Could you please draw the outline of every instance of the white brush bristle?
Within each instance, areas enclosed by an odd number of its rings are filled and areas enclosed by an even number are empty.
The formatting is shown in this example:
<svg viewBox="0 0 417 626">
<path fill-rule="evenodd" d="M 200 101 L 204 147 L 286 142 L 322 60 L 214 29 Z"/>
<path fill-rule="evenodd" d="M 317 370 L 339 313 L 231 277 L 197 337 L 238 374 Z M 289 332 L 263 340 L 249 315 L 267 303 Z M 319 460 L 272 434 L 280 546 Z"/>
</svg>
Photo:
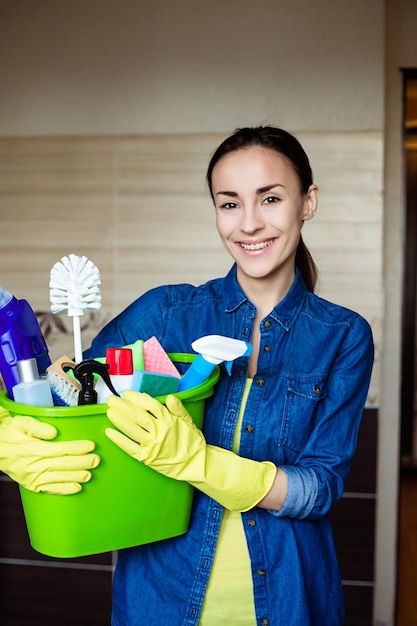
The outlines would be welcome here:
<svg viewBox="0 0 417 626">
<path fill-rule="evenodd" d="M 97 309 L 101 308 L 101 301 L 100 286 L 101 282 L 99 270 L 87 257 L 71 254 L 62 258 L 52 268 L 50 274 L 50 295 L 51 309 L 52 313 L 58 313 L 67 310 L 69 316 L 79 316 L 84 315 L 86 309 Z"/>
</svg>

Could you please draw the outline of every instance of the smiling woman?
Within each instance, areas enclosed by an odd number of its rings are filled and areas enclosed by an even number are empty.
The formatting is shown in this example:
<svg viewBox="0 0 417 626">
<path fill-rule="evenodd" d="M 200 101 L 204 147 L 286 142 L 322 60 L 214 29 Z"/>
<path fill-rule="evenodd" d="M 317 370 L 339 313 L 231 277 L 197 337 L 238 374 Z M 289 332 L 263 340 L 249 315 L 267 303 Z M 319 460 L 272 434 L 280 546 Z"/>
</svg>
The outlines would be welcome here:
<svg viewBox="0 0 417 626">
<path fill-rule="evenodd" d="M 238 189 L 243 193 L 247 182 L 247 192 L 255 194 L 257 202 L 263 205 L 276 204 L 282 201 L 303 203 L 308 199 L 308 206 L 303 207 L 305 214 L 301 218 L 300 225 L 306 220 L 312 218 L 317 210 L 318 188 L 313 182 L 313 175 L 308 157 L 298 140 L 285 130 L 271 127 L 241 129 L 222 143 L 214 153 L 208 167 L 207 178 L 210 194 L 217 208 L 237 207 L 237 203 L 228 203 L 227 198 L 238 199 Z M 299 233 L 298 243 L 296 249 L 296 263 L 302 273 L 308 289 L 314 291 L 317 275 L 315 264 Z M 238 188 L 229 190 L 223 187 L 222 179 L 217 183 L 220 165 L 222 171 L 231 175 L 230 184 L 236 184 Z M 265 246 L 270 244 L 270 240 L 258 242 L 249 241 L 249 249 L 255 245 Z M 248 177 L 246 181 L 245 173 L 240 167 L 240 159 L 242 167 L 246 164 Z M 261 179 L 265 179 L 265 186 L 258 186 Z M 229 164 L 225 158 L 229 156 L 233 159 Z M 221 230 L 218 215 L 217 229 Z M 216 190 L 213 185 L 221 183 Z M 250 183 L 257 185 L 250 189 Z M 245 241 L 240 243 L 245 249 Z M 278 170 L 273 170 L 275 164 Z M 268 194 L 269 190 L 275 193 Z M 247 152 L 251 151 L 249 158 Z M 251 201 L 256 201 L 254 196 Z"/>
<path fill-rule="evenodd" d="M 297 174 L 287 158 L 268 148 L 253 146 L 225 155 L 214 167 L 212 173 L 212 191 L 216 209 L 217 227 L 224 246 L 237 263 L 239 282 L 249 296 L 259 293 L 257 278 L 274 286 L 275 302 L 270 301 L 265 304 L 271 308 L 277 304 L 287 292 L 294 279 L 295 271 L 295 258 L 300 240 L 301 229 L 304 222 L 314 217 L 317 207 L 318 187 L 311 182 L 306 192 L 302 191 Z M 259 308 L 263 308 L 262 302 L 256 302 Z"/>
<path fill-rule="evenodd" d="M 218 232 L 234 264 L 227 275 L 200 285 L 172 284 L 155 287 L 134 301 L 99 333 L 83 356 L 90 358 L 104 354 L 107 348 L 156 337 L 166 352 L 188 352 L 195 338 L 218 333 L 252 343 L 253 352 L 234 361 L 231 376 L 223 366 L 213 396 L 206 401 L 203 430 L 198 429 L 177 397 L 168 397 L 164 406 L 150 396 L 134 392 L 109 400 L 108 416 L 114 427 L 105 434 L 126 453 L 169 478 L 185 481 L 196 488 L 189 530 L 181 536 L 120 551 L 113 586 L 113 626 L 164 624 L 172 626 L 220 626 L 232 623 L 241 626 L 280 624 L 288 626 L 340 626 L 343 622 L 344 606 L 341 580 L 327 512 L 340 499 L 355 451 L 373 363 L 373 342 L 369 324 L 357 313 L 314 295 L 316 268 L 301 238 L 302 225 L 316 214 L 318 195 L 307 156 L 297 139 L 281 129 L 264 127 L 239 129 L 220 145 L 210 161 L 207 178 L 215 207 Z M 0 467 L 7 473 L 18 453 L 10 439 Z M 42 441 L 43 465 L 47 470 L 56 446 L 55 441 Z M 4 441 L 11 433 L 0 429 Z"/>
</svg>

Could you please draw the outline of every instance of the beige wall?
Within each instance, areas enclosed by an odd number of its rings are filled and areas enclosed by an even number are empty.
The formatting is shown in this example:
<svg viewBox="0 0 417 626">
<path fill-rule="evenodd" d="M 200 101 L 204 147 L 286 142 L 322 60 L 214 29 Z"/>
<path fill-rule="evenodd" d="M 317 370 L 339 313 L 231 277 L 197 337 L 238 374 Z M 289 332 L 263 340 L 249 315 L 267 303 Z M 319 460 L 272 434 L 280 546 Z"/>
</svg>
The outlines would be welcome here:
<svg viewBox="0 0 417 626">
<path fill-rule="evenodd" d="M 67 134 L 113 134 L 189 132 L 227 132 L 238 125 L 255 124 L 267 121 L 295 130 L 383 130 L 383 2 L 379 0 L 294 0 L 212 0 L 208 2 L 201 0 L 110 0 L 2 0 L 0 8 L 0 136 Z"/>
</svg>

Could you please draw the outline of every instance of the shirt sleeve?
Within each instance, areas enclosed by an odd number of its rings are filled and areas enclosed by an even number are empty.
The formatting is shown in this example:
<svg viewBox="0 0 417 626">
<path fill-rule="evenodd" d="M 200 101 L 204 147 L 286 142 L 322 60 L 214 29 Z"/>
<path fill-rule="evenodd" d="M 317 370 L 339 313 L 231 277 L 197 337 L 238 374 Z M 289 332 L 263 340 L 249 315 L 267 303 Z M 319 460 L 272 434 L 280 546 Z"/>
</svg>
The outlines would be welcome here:
<svg viewBox="0 0 417 626">
<path fill-rule="evenodd" d="M 288 491 L 283 505 L 279 511 L 269 511 L 275 517 L 285 517 L 314 519 L 325 515 L 333 504 L 342 496 L 344 485 L 344 481 L 350 469 L 355 452 L 360 425 L 369 387 L 374 355 L 372 333 L 368 324 L 362 317 L 358 316 L 340 349 L 333 366 L 328 375 L 328 395 L 320 405 L 317 412 L 315 426 L 305 446 L 294 464 L 281 466 L 288 476 Z"/>
</svg>

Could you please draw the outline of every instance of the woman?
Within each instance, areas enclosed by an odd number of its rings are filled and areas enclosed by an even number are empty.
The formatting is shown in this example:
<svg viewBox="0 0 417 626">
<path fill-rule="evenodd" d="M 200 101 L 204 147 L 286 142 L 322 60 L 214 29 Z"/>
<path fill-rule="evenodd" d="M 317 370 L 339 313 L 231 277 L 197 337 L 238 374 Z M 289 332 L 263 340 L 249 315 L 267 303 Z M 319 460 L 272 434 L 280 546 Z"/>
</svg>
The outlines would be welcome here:
<svg viewBox="0 0 417 626">
<path fill-rule="evenodd" d="M 120 552 L 114 582 L 113 626 L 165 625 L 174 626 L 219 626 L 224 623 L 246 626 L 339 626 L 343 620 L 342 587 L 327 512 L 342 494 L 344 480 L 351 466 L 373 363 L 373 343 L 368 323 L 356 313 L 314 296 L 316 268 L 301 238 L 302 225 L 316 214 L 318 195 L 307 156 L 298 141 L 289 133 L 273 127 L 239 129 L 219 146 L 209 164 L 207 180 L 215 208 L 218 233 L 234 264 L 227 276 L 196 287 L 186 284 L 157 287 L 142 296 L 104 328 L 87 352 L 86 357 L 102 355 L 109 346 L 126 345 L 155 335 L 167 352 L 188 352 L 194 339 L 213 333 L 251 342 L 253 353 L 234 362 L 231 377 L 223 369 L 213 397 L 206 401 L 204 436 L 192 423 L 180 401 L 168 396 L 165 408 L 147 395 L 128 392 L 123 399 L 110 398 L 108 416 L 116 427 L 106 433 L 121 449 L 166 475 L 192 483 L 196 488 L 190 527 L 185 535 Z M 89 448 L 84 456 L 94 460 Z"/>
</svg>

